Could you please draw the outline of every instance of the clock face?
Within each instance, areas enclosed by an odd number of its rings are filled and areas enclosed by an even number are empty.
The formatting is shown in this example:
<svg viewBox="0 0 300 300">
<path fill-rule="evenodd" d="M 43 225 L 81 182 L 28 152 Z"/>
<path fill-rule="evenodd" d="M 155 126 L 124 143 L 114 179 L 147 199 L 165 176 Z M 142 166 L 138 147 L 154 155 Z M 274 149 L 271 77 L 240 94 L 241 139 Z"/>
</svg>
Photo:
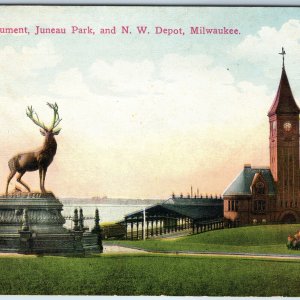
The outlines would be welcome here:
<svg viewBox="0 0 300 300">
<path fill-rule="evenodd" d="M 292 127 L 292 126 L 291 122 L 288 121 L 284 123 L 283 126 L 284 130 L 288 132 L 291 131 Z"/>
</svg>

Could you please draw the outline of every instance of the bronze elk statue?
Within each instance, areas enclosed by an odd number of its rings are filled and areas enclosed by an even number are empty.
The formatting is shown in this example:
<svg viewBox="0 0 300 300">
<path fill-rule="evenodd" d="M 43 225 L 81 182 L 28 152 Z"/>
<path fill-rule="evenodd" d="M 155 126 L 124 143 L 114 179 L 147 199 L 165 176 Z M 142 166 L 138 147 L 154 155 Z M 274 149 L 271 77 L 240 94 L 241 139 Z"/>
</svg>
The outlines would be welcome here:
<svg viewBox="0 0 300 300">
<path fill-rule="evenodd" d="M 53 119 L 51 125 L 47 127 L 43 122 L 41 122 L 37 114 L 33 109 L 32 106 L 28 107 L 26 113 L 29 118 L 33 121 L 33 123 L 40 127 L 40 132 L 45 138 L 43 146 L 35 151 L 17 154 L 9 160 L 8 164 L 10 171 L 7 181 L 6 194 L 8 194 L 8 187 L 11 180 L 17 172 L 18 173 L 16 181 L 21 184 L 30 192 L 30 189 L 27 184 L 22 181 L 22 176 L 27 172 L 39 170 L 40 188 L 42 193 L 46 193 L 45 186 L 45 179 L 48 167 L 52 162 L 57 150 L 57 144 L 55 139 L 55 135 L 58 135 L 61 129 L 57 127 L 61 121 L 58 111 L 58 106 L 55 102 L 54 104 L 47 103 L 48 106 L 53 110 L 54 114 Z"/>
</svg>

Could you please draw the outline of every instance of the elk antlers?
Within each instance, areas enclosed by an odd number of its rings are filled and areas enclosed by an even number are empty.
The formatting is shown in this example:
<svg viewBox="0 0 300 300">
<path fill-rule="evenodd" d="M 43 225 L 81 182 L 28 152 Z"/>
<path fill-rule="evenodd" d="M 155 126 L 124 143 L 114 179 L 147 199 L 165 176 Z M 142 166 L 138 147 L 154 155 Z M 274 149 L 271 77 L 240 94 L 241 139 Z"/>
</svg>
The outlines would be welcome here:
<svg viewBox="0 0 300 300">
<path fill-rule="evenodd" d="M 48 106 L 52 109 L 53 109 L 54 113 L 53 120 L 51 125 L 49 129 L 50 130 L 52 130 L 58 126 L 62 119 L 59 118 L 58 107 L 57 103 L 51 104 L 52 103 L 47 103 Z"/>
<path fill-rule="evenodd" d="M 59 124 L 62 120 L 63 119 L 60 119 L 58 111 L 58 107 L 57 103 L 51 104 L 52 103 L 47 103 L 48 106 L 52 109 L 54 113 L 53 118 L 51 125 L 47 127 L 39 118 L 37 114 L 32 107 L 33 106 L 28 106 L 26 111 L 26 115 L 38 126 L 47 131 L 51 131 L 55 134 L 57 134 L 59 133 L 61 129 L 59 128 L 55 129 Z"/>
<path fill-rule="evenodd" d="M 28 106 L 27 108 L 26 115 L 38 126 L 45 130 L 47 129 L 47 128 L 44 123 L 40 121 L 38 116 L 36 112 L 33 110 L 32 106 Z"/>
</svg>

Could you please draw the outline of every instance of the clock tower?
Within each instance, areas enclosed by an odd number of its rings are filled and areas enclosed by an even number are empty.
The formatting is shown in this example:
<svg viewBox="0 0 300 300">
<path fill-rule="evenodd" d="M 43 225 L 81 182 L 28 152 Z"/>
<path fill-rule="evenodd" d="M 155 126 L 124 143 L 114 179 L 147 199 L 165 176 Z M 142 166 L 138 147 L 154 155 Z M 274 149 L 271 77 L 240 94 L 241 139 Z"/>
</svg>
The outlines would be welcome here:
<svg viewBox="0 0 300 300">
<path fill-rule="evenodd" d="M 270 167 L 276 186 L 277 191 L 276 208 L 276 219 L 281 221 L 288 209 L 291 213 L 299 210 L 300 209 L 299 180 L 299 113 L 300 111 L 296 103 L 291 90 L 285 69 L 284 60 L 284 48 L 282 52 L 283 60 L 282 72 L 276 96 L 268 114 L 270 127 L 269 143 L 270 151 Z"/>
<path fill-rule="evenodd" d="M 283 58 L 281 77 L 276 95 L 272 105 L 268 113 L 270 130 L 269 138 L 270 158 L 270 167 L 254 167 L 249 164 L 245 164 L 243 169 L 225 190 L 223 194 L 224 206 L 224 217 L 232 226 L 250 224 L 264 224 L 276 222 L 291 223 L 300 221 L 300 192 L 299 145 L 299 117 L 300 111 L 294 98 L 287 76 L 284 63 L 284 58 L 285 52 L 283 48 L 281 54 Z"/>
</svg>

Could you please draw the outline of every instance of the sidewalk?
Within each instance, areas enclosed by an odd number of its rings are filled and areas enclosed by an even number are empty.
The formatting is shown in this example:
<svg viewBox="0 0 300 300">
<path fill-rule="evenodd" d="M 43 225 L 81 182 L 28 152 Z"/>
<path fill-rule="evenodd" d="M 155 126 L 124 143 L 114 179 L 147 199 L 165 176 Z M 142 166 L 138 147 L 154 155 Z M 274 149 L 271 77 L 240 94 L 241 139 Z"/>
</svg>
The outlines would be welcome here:
<svg viewBox="0 0 300 300">
<path fill-rule="evenodd" d="M 116 245 L 107 245 L 103 244 L 103 253 L 147 253 L 147 251 L 139 249 L 129 247 L 125 247 Z"/>
<path fill-rule="evenodd" d="M 175 232 L 166 233 L 162 235 L 152 236 L 148 238 L 151 239 L 157 239 L 155 238 L 162 239 L 169 239 L 181 237 L 187 236 L 193 233 L 191 229 L 186 229 L 184 230 L 183 230 Z"/>
<path fill-rule="evenodd" d="M 299 255 L 287 254 L 263 254 L 232 252 L 220 252 L 198 251 L 179 251 L 157 250 L 149 250 L 131 246 L 108 245 L 104 245 L 104 254 L 115 253 L 145 253 L 152 254 L 150 253 L 161 254 L 171 254 L 189 256 L 214 256 L 230 257 L 253 258 L 262 258 L 279 259 L 300 260 L 300 251 Z"/>
</svg>

